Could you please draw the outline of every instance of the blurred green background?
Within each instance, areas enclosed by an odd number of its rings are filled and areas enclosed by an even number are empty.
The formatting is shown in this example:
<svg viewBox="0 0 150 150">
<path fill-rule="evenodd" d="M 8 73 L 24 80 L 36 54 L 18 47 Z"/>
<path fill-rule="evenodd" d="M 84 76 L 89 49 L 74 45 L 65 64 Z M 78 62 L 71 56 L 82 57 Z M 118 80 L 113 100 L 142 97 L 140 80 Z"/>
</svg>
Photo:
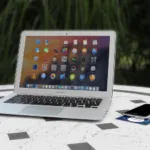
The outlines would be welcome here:
<svg viewBox="0 0 150 150">
<path fill-rule="evenodd" d="M 26 30 L 94 30 L 112 29 L 117 31 L 117 55 L 116 60 L 115 83 L 118 84 L 136 85 L 143 86 L 150 86 L 150 18 L 150 0 L 82 0 L 1 0 L 0 3 L 0 84 L 10 84 L 14 82 L 15 70 L 16 65 L 19 41 L 21 31 Z"/>
</svg>

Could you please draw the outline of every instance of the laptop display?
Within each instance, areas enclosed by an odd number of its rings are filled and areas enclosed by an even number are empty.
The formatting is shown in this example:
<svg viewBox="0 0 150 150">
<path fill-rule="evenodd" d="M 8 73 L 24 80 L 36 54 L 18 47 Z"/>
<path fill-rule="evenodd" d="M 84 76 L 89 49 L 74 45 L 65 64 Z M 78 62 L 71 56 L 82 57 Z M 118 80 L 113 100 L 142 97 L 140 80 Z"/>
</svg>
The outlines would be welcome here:
<svg viewBox="0 0 150 150">
<path fill-rule="evenodd" d="M 108 66 L 109 54 L 110 36 L 27 36 L 25 42 L 25 46 L 23 59 L 23 63 L 21 72 L 20 87 L 23 88 L 32 88 L 53 89 L 78 90 L 95 91 L 107 91 Z"/>
</svg>

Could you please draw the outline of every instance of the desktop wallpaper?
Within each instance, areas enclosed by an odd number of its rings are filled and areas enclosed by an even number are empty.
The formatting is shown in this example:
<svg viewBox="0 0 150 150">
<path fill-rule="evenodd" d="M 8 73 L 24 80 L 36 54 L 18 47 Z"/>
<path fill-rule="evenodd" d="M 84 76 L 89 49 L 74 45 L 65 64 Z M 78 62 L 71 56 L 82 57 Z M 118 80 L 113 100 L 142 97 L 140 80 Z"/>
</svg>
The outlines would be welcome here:
<svg viewBox="0 0 150 150">
<path fill-rule="evenodd" d="M 20 87 L 42 88 L 45 85 L 49 87 L 52 85 L 56 87 L 60 85 L 69 86 L 69 88 L 76 87 L 76 90 L 81 90 L 77 88 L 82 86 L 82 90 L 88 90 L 93 87 L 99 91 L 106 91 L 107 89 L 108 66 L 109 54 L 109 48 L 110 36 L 27 36 L 26 38 L 25 45 L 23 63 L 21 74 Z"/>
</svg>

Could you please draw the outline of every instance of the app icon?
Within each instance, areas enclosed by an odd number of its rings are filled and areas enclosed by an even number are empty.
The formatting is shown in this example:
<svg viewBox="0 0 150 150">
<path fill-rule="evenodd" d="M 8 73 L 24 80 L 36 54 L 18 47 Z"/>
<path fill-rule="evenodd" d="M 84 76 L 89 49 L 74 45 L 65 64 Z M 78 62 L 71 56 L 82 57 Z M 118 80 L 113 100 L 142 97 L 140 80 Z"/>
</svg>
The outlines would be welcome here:
<svg viewBox="0 0 150 150">
<path fill-rule="evenodd" d="M 83 63 L 85 63 L 86 59 L 84 58 L 82 58 L 81 61 Z"/>
<path fill-rule="evenodd" d="M 93 87 L 93 91 L 95 91 L 95 87 Z"/>
<path fill-rule="evenodd" d="M 64 74 L 60 74 L 60 79 L 63 80 L 65 79 L 65 74 L 63 73 Z"/>
<path fill-rule="evenodd" d="M 34 56 L 34 60 L 37 61 L 39 57 L 40 56 Z"/>
<path fill-rule="evenodd" d="M 54 73 L 53 72 L 50 76 L 50 77 L 52 80 L 56 78 L 56 74 Z"/>
<path fill-rule="evenodd" d="M 56 49 L 53 49 L 56 54 L 57 52 L 58 54 L 59 50 L 55 48 Z"/>
<path fill-rule="evenodd" d="M 42 70 L 45 71 L 48 69 L 48 64 L 42 64 Z"/>
<path fill-rule="evenodd" d="M 56 62 L 57 61 L 57 57 L 55 55 L 52 59 L 53 62 Z"/>
<path fill-rule="evenodd" d="M 36 40 L 36 44 L 40 44 L 40 40 Z"/>
<path fill-rule="evenodd" d="M 56 64 L 52 64 L 51 67 L 51 71 L 56 71 L 57 69 L 57 65 Z"/>
<path fill-rule="evenodd" d="M 78 44 L 78 41 L 77 40 L 73 40 L 73 44 L 76 45 Z"/>
<path fill-rule="evenodd" d="M 75 65 L 71 66 L 71 69 L 70 69 L 72 72 L 76 70 L 76 66 Z"/>
<path fill-rule="evenodd" d="M 35 64 L 32 66 L 33 70 L 37 70 L 38 66 Z"/>
<path fill-rule="evenodd" d="M 85 66 L 81 66 L 81 71 L 84 72 L 86 68 Z"/>
<path fill-rule="evenodd" d="M 75 74 L 70 74 L 70 76 L 69 76 L 71 81 L 75 80 L 75 76 L 76 78 Z"/>
<path fill-rule="evenodd" d="M 93 45 L 97 45 L 98 44 L 97 40 L 93 40 L 92 43 Z"/>
<path fill-rule="evenodd" d="M 77 48 L 73 48 L 72 51 L 73 54 L 76 54 L 77 52 Z"/>
<path fill-rule="evenodd" d="M 35 48 L 35 52 L 38 53 L 39 53 L 40 49 L 39 51 L 39 48 Z"/>
<path fill-rule="evenodd" d="M 35 80 L 36 78 L 36 74 L 34 72 L 31 76 L 31 78 Z"/>
<path fill-rule="evenodd" d="M 67 55 L 68 53 L 68 48 L 63 48 L 62 51 L 64 55 Z"/>
<path fill-rule="evenodd" d="M 92 74 L 89 76 L 90 81 L 94 81 L 96 77 L 94 76 L 96 75 Z"/>
<path fill-rule="evenodd" d="M 67 56 L 62 56 L 61 61 L 62 62 L 67 62 Z"/>
<path fill-rule="evenodd" d="M 92 49 L 92 54 L 95 55 L 97 54 L 97 49 L 95 48 Z"/>
<path fill-rule="evenodd" d="M 91 57 L 91 63 L 96 63 L 97 58 L 95 57 Z"/>
<path fill-rule="evenodd" d="M 66 41 L 65 39 L 64 44 L 67 45 L 68 43 L 67 39 Z"/>
<path fill-rule="evenodd" d="M 96 71 L 96 67 L 95 66 L 91 66 L 90 70 L 92 71 Z"/>
<path fill-rule="evenodd" d="M 44 52 L 47 53 L 49 52 L 49 49 L 48 48 L 44 48 Z"/>
<path fill-rule="evenodd" d="M 49 44 L 48 40 L 45 40 L 45 45 L 48 45 Z"/>
<path fill-rule="evenodd" d="M 83 45 L 87 45 L 87 40 L 83 40 Z"/>
<path fill-rule="evenodd" d="M 44 73 L 42 73 L 41 76 L 42 79 L 45 79 L 46 78 L 46 74 Z"/>
<path fill-rule="evenodd" d="M 80 80 L 84 80 L 85 79 L 85 75 L 84 74 L 80 74 Z"/>
<path fill-rule="evenodd" d="M 83 48 L 82 51 L 83 54 L 86 54 L 87 53 L 87 49 L 85 48 Z"/>
<path fill-rule="evenodd" d="M 64 71 L 62 72 L 66 71 L 66 65 L 61 65 L 61 71 Z"/>
<path fill-rule="evenodd" d="M 75 63 L 76 61 L 76 57 L 74 57 L 70 60 L 73 60 L 71 61 Z"/>
</svg>

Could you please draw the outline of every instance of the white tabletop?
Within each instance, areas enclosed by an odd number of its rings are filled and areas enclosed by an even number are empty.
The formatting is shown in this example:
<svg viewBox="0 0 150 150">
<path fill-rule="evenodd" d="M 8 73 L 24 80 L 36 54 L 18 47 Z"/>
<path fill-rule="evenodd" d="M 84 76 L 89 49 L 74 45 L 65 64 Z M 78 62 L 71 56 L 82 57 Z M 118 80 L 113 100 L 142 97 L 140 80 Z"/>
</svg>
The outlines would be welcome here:
<svg viewBox="0 0 150 150">
<path fill-rule="evenodd" d="M 150 103 L 150 88 L 138 87 L 124 86 L 114 85 L 114 91 L 113 98 L 111 106 L 106 116 L 103 121 L 99 122 L 92 122 L 78 121 L 58 119 L 52 119 L 20 117 L 8 116 L 0 115 L 0 150 L 63 150 L 150 150 L 150 125 L 142 125 L 116 120 L 117 117 L 122 116 L 119 112 L 139 106 L 145 103 Z M 6 96 L 11 93 L 13 89 L 13 85 L 8 85 L 6 86 L 0 86 L 0 96 Z"/>
</svg>

